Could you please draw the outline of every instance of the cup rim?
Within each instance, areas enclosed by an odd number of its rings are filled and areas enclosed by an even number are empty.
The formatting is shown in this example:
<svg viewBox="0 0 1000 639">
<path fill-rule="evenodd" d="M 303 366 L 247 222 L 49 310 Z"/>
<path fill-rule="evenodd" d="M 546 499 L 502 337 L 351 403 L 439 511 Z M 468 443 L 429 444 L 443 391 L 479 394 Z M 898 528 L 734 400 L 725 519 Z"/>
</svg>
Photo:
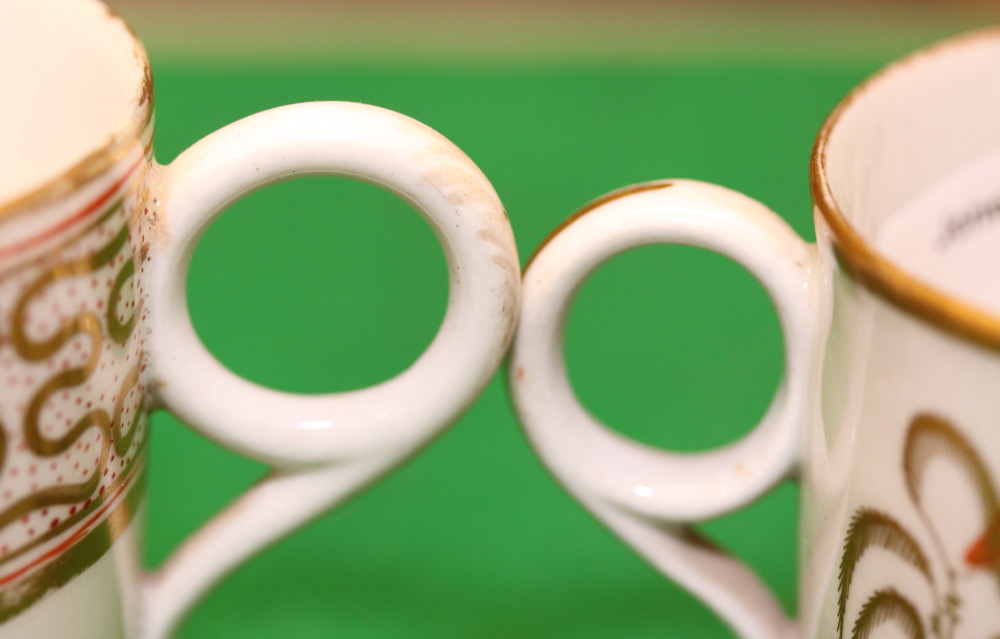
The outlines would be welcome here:
<svg viewBox="0 0 1000 639">
<path fill-rule="evenodd" d="M 126 155 L 134 144 L 141 139 L 153 116 L 153 83 L 151 67 L 145 49 L 137 35 L 131 27 L 116 11 L 99 0 L 86 0 L 100 5 L 106 12 L 110 28 L 122 28 L 132 44 L 132 52 L 142 71 L 141 78 L 129 103 L 129 114 L 115 126 L 104 143 L 96 147 L 67 169 L 51 177 L 41 184 L 6 201 L 0 201 L 0 223 L 25 212 L 35 210 L 68 194 L 100 175 Z"/>
<path fill-rule="evenodd" d="M 838 261 L 854 279 L 905 312 L 916 315 L 941 328 L 991 348 L 1000 349 L 1000 318 L 922 281 L 886 258 L 856 231 L 841 210 L 831 190 L 826 172 L 829 138 L 844 114 L 851 109 L 855 102 L 888 77 L 929 55 L 984 39 L 1000 38 L 1000 26 L 993 26 L 959 35 L 910 53 L 880 70 L 855 87 L 833 110 L 824 122 L 815 140 L 810 162 L 810 188 L 815 207 L 830 229 L 834 252 Z"/>
</svg>

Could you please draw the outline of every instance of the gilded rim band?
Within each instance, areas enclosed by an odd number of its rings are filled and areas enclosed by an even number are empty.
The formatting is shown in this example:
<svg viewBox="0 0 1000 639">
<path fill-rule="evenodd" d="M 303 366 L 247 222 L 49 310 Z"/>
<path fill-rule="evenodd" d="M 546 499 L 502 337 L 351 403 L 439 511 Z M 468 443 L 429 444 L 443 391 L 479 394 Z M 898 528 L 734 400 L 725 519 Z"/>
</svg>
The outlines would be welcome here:
<svg viewBox="0 0 1000 639">
<path fill-rule="evenodd" d="M 1000 349 L 1000 318 L 959 300 L 915 278 L 886 259 L 851 226 L 835 200 L 826 177 L 826 169 L 829 138 L 844 114 L 862 97 L 886 77 L 907 65 L 916 63 L 926 55 L 981 39 L 1000 37 L 1000 28 L 994 27 L 954 38 L 914 53 L 887 67 L 858 86 L 837 106 L 824 123 L 816 140 L 812 155 L 810 169 L 810 182 L 813 201 L 831 231 L 838 259 L 847 271 L 859 282 L 905 311 L 917 315 L 939 327 L 991 348 Z"/>
</svg>

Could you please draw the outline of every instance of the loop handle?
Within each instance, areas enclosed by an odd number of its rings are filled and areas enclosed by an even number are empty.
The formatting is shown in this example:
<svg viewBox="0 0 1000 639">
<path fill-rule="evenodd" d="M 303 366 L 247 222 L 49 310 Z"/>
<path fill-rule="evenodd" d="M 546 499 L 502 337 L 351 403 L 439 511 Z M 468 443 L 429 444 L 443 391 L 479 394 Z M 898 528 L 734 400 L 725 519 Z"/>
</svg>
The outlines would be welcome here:
<svg viewBox="0 0 1000 639">
<path fill-rule="evenodd" d="M 822 286 L 815 247 L 802 241 L 779 217 L 757 202 L 735 192 L 710 184 L 679 180 L 639 184 L 607 195 L 579 213 L 538 251 L 525 273 L 524 300 L 510 368 L 510 386 L 515 406 L 530 441 L 548 468 L 570 493 L 657 568 L 699 596 L 746 639 L 773 639 L 794 636 L 794 626 L 760 580 L 741 563 L 698 537 L 689 524 L 722 515 L 751 502 L 797 471 L 801 433 L 807 419 L 808 401 L 815 377 L 816 329 Z M 762 421 L 742 439 L 720 449 L 694 454 L 673 453 L 636 442 L 609 429 L 588 413 L 572 392 L 565 365 L 563 339 L 569 304 L 588 276 L 607 260 L 628 249 L 655 243 L 685 244 L 714 250 L 740 263 L 761 281 L 775 304 L 784 334 L 785 370 L 774 399 Z"/>
<path fill-rule="evenodd" d="M 401 462 L 459 416 L 471 404 L 498 367 L 508 345 L 519 306 L 520 284 L 518 261 L 513 236 L 500 200 L 483 174 L 458 148 L 429 128 L 400 114 L 367 105 L 329 102 L 287 106 L 248 117 L 201 140 L 168 165 L 154 167 L 146 186 L 148 193 L 142 231 L 146 256 L 139 275 L 149 380 L 156 402 L 204 435 L 237 452 L 270 465 L 276 470 L 184 543 L 145 584 L 142 639 L 166 637 L 188 607 L 229 570 L 266 545 L 349 496 Z M 343 176 L 369 182 L 394 193 L 414 207 L 433 228 L 444 250 L 449 274 L 448 305 L 443 323 L 429 347 L 409 368 L 388 381 L 361 390 L 327 395 L 300 395 L 263 388 L 231 373 L 208 352 L 195 334 L 186 304 L 186 280 L 191 257 L 204 230 L 225 207 L 255 190 L 285 179 L 315 175 Z M 317 317 L 316 324 L 325 328 L 329 318 Z"/>
</svg>

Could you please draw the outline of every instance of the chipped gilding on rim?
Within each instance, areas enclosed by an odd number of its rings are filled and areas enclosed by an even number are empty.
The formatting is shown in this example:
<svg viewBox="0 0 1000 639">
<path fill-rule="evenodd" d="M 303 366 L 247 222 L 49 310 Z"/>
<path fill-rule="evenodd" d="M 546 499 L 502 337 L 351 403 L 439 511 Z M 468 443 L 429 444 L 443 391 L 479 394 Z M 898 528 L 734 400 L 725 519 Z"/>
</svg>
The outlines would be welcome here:
<svg viewBox="0 0 1000 639">
<path fill-rule="evenodd" d="M 141 69 L 141 79 L 137 85 L 135 94 L 129 103 L 130 113 L 115 129 L 104 144 L 85 156 L 68 169 L 32 190 L 6 201 L 0 201 L 0 222 L 17 215 L 37 209 L 63 197 L 102 174 L 127 154 L 132 147 L 142 143 L 143 134 L 153 117 L 153 84 L 151 68 L 145 49 L 130 26 L 112 9 L 105 7 L 109 19 L 127 32 L 133 47 L 133 54 Z"/>
</svg>

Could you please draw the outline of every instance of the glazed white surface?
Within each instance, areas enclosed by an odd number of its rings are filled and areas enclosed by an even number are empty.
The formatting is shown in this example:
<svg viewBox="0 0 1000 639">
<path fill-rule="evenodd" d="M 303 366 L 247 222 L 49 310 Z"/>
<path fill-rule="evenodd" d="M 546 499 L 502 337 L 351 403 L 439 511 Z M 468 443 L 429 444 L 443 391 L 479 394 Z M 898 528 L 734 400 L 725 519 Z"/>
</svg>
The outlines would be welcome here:
<svg viewBox="0 0 1000 639">
<path fill-rule="evenodd" d="M 915 276 L 939 289 L 948 291 L 968 303 L 1000 315 L 1000 289 L 996 282 L 996 273 L 1000 272 L 1000 195 L 1000 150 L 970 162 L 930 185 L 887 219 L 877 234 L 877 244 L 886 256 Z"/>
</svg>

